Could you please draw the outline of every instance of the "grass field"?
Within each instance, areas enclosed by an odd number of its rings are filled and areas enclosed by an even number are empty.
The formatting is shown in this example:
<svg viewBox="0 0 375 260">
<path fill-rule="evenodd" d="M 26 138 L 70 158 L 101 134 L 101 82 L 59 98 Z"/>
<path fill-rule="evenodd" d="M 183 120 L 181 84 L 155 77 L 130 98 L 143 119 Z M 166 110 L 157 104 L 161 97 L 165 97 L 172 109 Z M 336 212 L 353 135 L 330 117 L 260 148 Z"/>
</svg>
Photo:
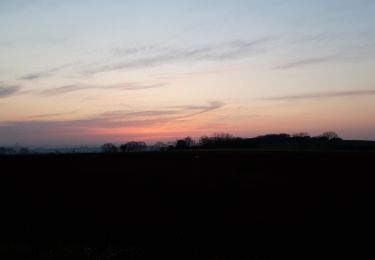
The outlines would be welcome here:
<svg viewBox="0 0 375 260">
<path fill-rule="evenodd" d="M 305 259 L 327 249 L 332 252 L 361 252 L 372 247 L 372 239 L 364 238 L 374 233 L 374 172 L 375 152 L 333 151 L 278 151 L 220 150 L 214 151 L 191 151 L 144 153 L 7 156 L 0 157 L 1 209 L 0 255 L 5 259 L 153 259 L 160 257 L 167 259 L 270 259 L 279 259 L 283 256 L 295 255 Z"/>
</svg>

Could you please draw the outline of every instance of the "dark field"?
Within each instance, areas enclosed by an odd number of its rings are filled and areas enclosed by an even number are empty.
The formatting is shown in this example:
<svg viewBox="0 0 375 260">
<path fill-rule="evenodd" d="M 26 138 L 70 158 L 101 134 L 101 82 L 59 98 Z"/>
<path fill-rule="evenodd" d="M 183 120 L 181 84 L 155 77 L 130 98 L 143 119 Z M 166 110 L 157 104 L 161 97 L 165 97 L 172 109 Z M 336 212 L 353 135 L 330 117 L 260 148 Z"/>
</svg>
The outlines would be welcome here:
<svg viewBox="0 0 375 260">
<path fill-rule="evenodd" d="M 74 155 L 8 156 L 0 157 L 1 205 L 0 259 L 233 259 L 276 259 L 293 257 L 319 259 L 326 257 L 337 259 L 339 254 L 357 254 L 372 250 L 374 233 L 374 172 L 375 152 L 266 151 L 190 151 L 180 152 Z"/>
</svg>

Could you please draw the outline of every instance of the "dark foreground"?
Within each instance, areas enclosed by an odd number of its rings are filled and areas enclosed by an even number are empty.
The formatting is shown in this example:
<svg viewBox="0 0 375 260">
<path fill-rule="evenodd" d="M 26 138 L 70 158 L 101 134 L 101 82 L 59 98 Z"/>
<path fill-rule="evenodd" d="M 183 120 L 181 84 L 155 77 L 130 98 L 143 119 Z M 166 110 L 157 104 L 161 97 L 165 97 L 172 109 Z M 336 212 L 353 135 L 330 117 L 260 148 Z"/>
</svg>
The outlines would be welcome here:
<svg viewBox="0 0 375 260">
<path fill-rule="evenodd" d="M 119 154 L 26 156 L 0 157 L 1 185 L 0 259 L 241 259 L 279 259 L 283 258 L 314 259 L 340 259 L 339 255 L 359 254 L 372 251 L 375 233 L 374 194 L 375 152 L 323 152 L 251 151 L 193 152 L 180 152 Z"/>
</svg>

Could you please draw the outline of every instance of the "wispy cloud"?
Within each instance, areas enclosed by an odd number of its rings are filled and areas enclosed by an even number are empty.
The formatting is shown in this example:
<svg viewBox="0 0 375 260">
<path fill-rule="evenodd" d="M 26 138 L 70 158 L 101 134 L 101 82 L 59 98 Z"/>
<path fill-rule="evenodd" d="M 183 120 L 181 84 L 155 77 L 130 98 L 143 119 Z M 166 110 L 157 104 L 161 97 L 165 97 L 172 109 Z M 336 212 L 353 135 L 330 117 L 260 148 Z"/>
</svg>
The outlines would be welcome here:
<svg viewBox="0 0 375 260">
<path fill-rule="evenodd" d="M 48 96 L 56 96 L 78 91 L 94 89 L 101 90 L 112 90 L 131 91 L 149 89 L 162 87 L 167 85 L 164 83 L 145 84 L 139 83 L 121 83 L 123 84 L 103 85 L 93 85 L 77 84 L 69 85 L 41 90 L 35 90 L 26 92 L 29 94 L 34 94 Z"/>
<path fill-rule="evenodd" d="M 69 67 L 76 65 L 78 63 L 70 63 L 66 64 L 48 69 L 42 71 L 30 73 L 22 76 L 17 79 L 21 80 L 31 81 L 35 80 L 51 76 L 52 75 L 57 72 Z"/>
<path fill-rule="evenodd" d="M 223 107 L 225 103 L 218 101 L 212 101 L 207 104 L 203 105 L 192 105 L 171 107 L 167 107 L 163 109 L 157 110 L 133 111 L 121 110 L 115 111 L 111 111 L 87 119 L 80 121 L 86 124 L 99 126 L 112 127 L 143 126 L 148 126 L 154 124 L 161 124 L 165 123 L 184 119 L 188 119 Z"/>
<path fill-rule="evenodd" d="M 338 57 L 330 56 L 326 56 L 328 57 L 323 57 L 309 58 L 297 60 L 284 64 L 280 66 L 274 67 L 274 69 L 282 70 L 287 69 L 312 65 L 334 61 Z"/>
<path fill-rule="evenodd" d="M 19 86 L 10 86 L 0 85 L 0 98 L 3 98 L 11 96 L 15 94 L 19 91 L 21 87 Z"/>
<path fill-rule="evenodd" d="M 218 109 L 225 105 L 225 103 L 220 101 L 213 101 L 208 104 L 210 105 L 197 105 L 181 106 L 177 106 L 175 107 L 184 110 L 188 110 L 197 111 L 194 113 L 192 113 L 181 118 L 183 118 L 190 117 L 205 113 L 210 111 Z"/>
<path fill-rule="evenodd" d="M 25 117 L 28 120 L 32 119 L 32 120 L 36 119 L 36 120 L 40 119 L 53 118 L 63 116 L 71 115 L 77 113 L 77 110 L 75 110 L 73 111 L 57 113 L 50 113 L 34 115 L 29 116 Z"/>
<path fill-rule="evenodd" d="M 304 94 L 292 95 L 280 96 L 274 97 L 262 98 L 262 100 L 288 100 L 292 101 L 295 100 L 316 99 L 320 99 L 331 98 L 340 97 L 361 96 L 368 96 L 375 95 L 375 90 L 358 90 L 354 91 L 350 91 L 332 92 L 326 92 L 312 93 Z"/>
<path fill-rule="evenodd" d="M 165 65 L 165 64 L 182 62 L 203 61 L 220 61 L 243 58 L 247 56 L 251 53 L 256 53 L 260 52 L 267 42 L 268 43 L 276 37 L 266 37 L 250 41 L 248 40 L 239 40 L 222 43 L 214 45 L 207 45 L 195 46 L 187 48 L 179 47 L 158 47 L 154 46 L 146 47 L 133 48 L 115 49 L 115 53 L 118 54 L 115 58 L 116 61 L 100 65 L 94 64 L 82 71 L 82 74 L 87 75 L 111 71 L 126 69 L 137 69 L 149 67 Z"/>
<path fill-rule="evenodd" d="M 77 77 L 92 75 L 99 73 L 127 69 L 140 69 L 150 67 L 163 65 L 171 63 L 201 61 L 220 61 L 243 58 L 252 53 L 255 54 L 262 51 L 264 46 L 269 42 L 276 38 L 272 36 L 265 37 L 253 40 L 236 40 L 214 44 L 198 45 L 190 47 L 184 47 L 162 46 L 155 45 L 135 47 L 115 48 L 112 51 L 112 55 L 102 60 L 97 60 L 95 63 L 85 64 L 85 69 L 77 68 L 74 73 L 78 73 Z M 49 77 L 65 69 L 74 67 L 78 62 L 65 64 L 40 71 L 33 72 L 20 76 L 17 80 L 32 81 Z"/>
<path fill-rule="evenodd" d="M 0 122 L 0 137 L 11 140 L 34 140 L 39 137 L 44 140 L 50 138 L 56 141 L 60 138 L 85 137 L 85 135 L 95 133 L 97 129 L 125 129 L 144 128 L 164 125 L 168 123 L 176 123 L 181 120 L 187 120 L 193 117 L 219 109 L 225 105 L 222 101 L 214 101 L 204 105 L 191 105 L 176 107 L 167 107 L 156 110 L 132 111 L 125 110 L 111 111 L 85 118 L 68 120 L 50 120 L 49 117 L 55 116 L 60 114 L 48 114 L 36 116 L 34 120 L 30 120 L 10 122 Z"/>
</svg>

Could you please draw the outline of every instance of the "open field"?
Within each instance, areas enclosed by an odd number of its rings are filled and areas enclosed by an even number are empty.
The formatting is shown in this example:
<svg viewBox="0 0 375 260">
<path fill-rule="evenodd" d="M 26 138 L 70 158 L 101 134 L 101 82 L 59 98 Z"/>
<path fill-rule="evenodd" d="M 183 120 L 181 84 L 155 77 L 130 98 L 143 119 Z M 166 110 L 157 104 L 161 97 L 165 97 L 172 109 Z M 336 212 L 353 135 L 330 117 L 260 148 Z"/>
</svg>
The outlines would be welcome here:
<svg viewBox="0 0 375 260">
<path fill-rule="evenodd" d="M 168 259 L 238 259 L 266 259 L 259 256 L 276 256 L 298 254 L 296 249 L 304 249 L 302 260 L 326 248 L 332 251 L 338 250 L 345 253 L 354 250 L 354 241 L 360 244 L 355 250 L 370 248 L 374 231 L 374 172 L 375 152 L 312 151 L 204 151 L 110 154 L 9 156 L 0 157 L 1 172 L 0 176 L 1 190 L 0 254 L 7 258 L 36 259 L 154 259 L 158 256 Z"/>
</svg>

